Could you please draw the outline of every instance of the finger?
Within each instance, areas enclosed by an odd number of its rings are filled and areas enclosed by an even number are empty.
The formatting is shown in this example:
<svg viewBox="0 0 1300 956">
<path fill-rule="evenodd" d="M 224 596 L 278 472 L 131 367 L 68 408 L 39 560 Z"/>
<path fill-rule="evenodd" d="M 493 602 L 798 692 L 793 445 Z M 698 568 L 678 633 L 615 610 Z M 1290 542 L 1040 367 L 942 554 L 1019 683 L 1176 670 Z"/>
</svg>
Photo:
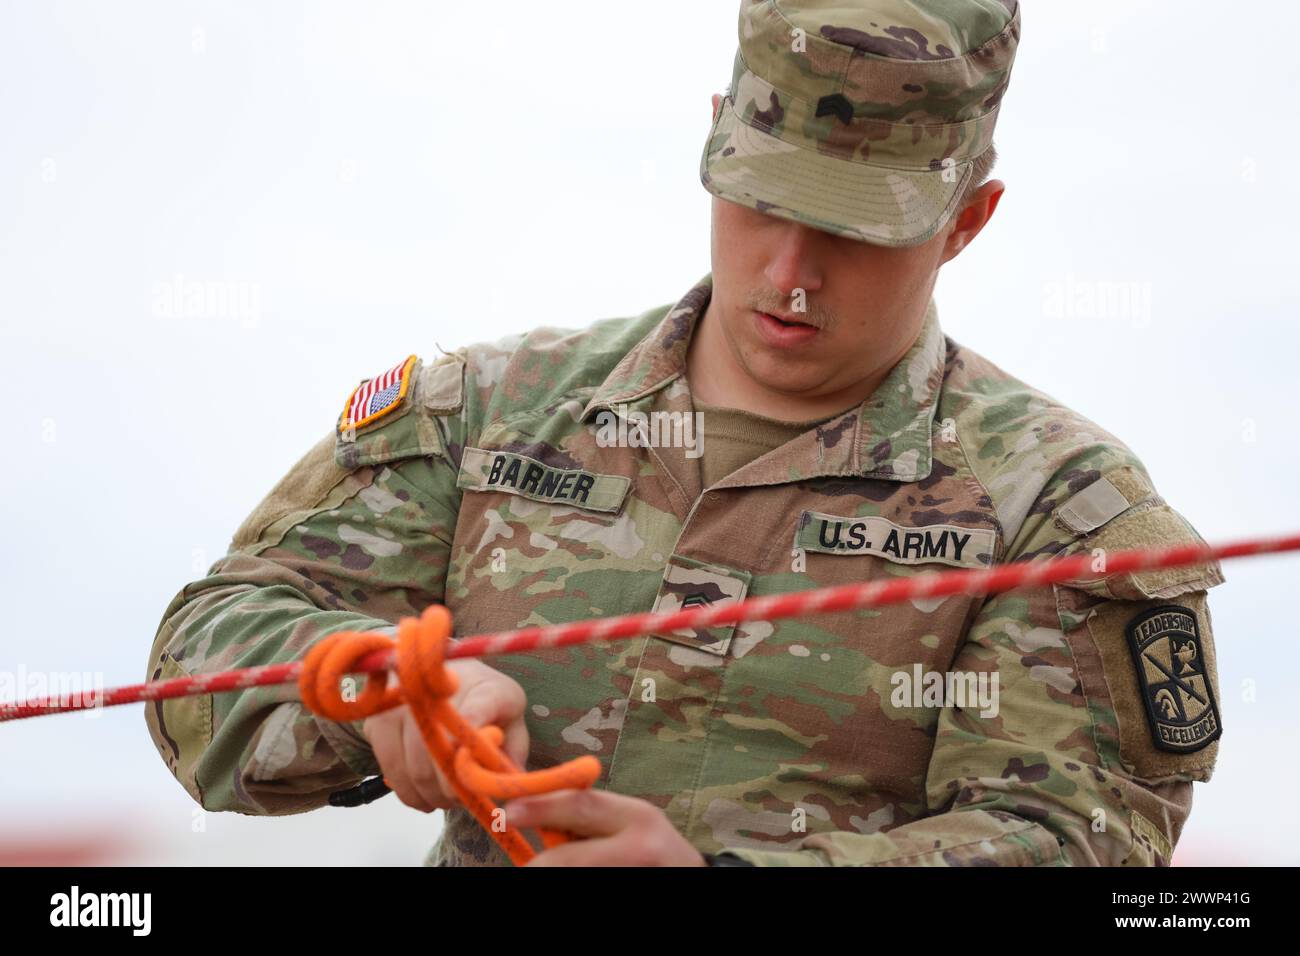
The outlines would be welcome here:
<svg viewBox="0 0 1300 956">
<path fill-rule="evenodd" d="M 460 800 L 439 766 L 426 751 L 426 757 L 430 760 L 435 777 L 438 790 L 442 798 L 438 808 L 449 809 Z"/>
<path fill-rule="evenodd" d="M 510 801 L 505 807 L 506 818 L 510 825 L 521 827 L 543 827 L 564 830 L 584 836 L 606 836 L 614 834 L 641 819 L 652 806 L 644 801 L 606 791 L 582 789 L 568 789 Z"/>
<path fill-rule="evenodd" d="M 491 724 L 504 728 L 504 749 L 508 756 L 521 768 L 525 766 L 529 747 L 529 739 L 523 715 L 526 698 L 512 686 L 497 681 L 475 685 L 468 690 L 458 709 L 469 724 L 477 729 Z"/>
<path fill-rule="evenodd" d="M 493 723 L 504 727 L 520 719 L 523 713 L 524 703 L 523 695 L 515 692 L 514 688 L 500 681 L 485 681 L 469 688 L 456 707 L 470 725 L 477 728 Z"/>
<path fill-rule="evenodd" d="M 450 790 L 432 758 L 412 714 L 408 719 L 403 721 L 403 749 L 408 779 L 430 811 L 434 809 L 448 809 L 452 802 L 448 797 Z"/>
<path fill-rule="evenodd" d="M 550 867 L 609 867 L 633 865 L 624 842 L 615 837 L 574 840 L 540 852 L 525 866 Z"/>
<path fill-rule="evenodd" d="M 380 728 L 374 736 L 373 747 L 386 783 L 397 795 L 403 804 L 424 812 L 431 811 L 410 779 L 407 769 L 403 743 L 403 720 L 396 718 L 391 727 Z"/>
<path fill-rule="evenodd" d="M 506 727 L 503 747 L 506 752 L 519 768 L 525 768 L 530 745 L 530 737 L 524 720 L 520 718 Z"/>
</svg>

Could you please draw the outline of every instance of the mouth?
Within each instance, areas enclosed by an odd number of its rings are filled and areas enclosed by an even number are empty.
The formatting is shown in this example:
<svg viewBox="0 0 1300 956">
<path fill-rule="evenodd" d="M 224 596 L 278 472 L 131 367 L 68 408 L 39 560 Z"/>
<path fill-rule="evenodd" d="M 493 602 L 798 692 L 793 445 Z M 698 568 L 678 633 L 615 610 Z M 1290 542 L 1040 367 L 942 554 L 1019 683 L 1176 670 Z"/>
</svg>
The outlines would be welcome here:
<svg viewBox="0 0 1300 956">
<path fill-rule="evenodd" d="M 759 332 L 768 343 L 776 347 L 787 348 L 803 344 L 814 338 L 819 331 L 817 327 L 788 315 L 754 311 L 753 316 Z"/>
<path fill-rule="evenodd" d="M 762 314 L 774 319 L 781 324 L 788 327 L 795 326 L 805 326 L 815 328 L 812 324 L 788 315 L 777 313 L 767 312 Z"/>
</svg>

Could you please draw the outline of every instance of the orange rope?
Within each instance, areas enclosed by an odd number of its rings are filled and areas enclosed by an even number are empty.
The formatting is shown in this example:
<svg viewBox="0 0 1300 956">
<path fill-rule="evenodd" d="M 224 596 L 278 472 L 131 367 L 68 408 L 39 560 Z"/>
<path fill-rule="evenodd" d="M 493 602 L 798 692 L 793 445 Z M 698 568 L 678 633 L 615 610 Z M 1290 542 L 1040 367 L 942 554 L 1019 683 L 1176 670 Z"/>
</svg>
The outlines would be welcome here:
<svg viewBox="0 0 1300 956">
<path fill-rule="evenodd" d="M 590 788 L 602 772 L 597 757 L 584 756 L 542 771 L 523 772 L 501 748 L 505 735 L 499 726 L 473 728 L 449 702 L 459 686 L 456 675 L 445 667 L 445 648 L 451 633 L 451 613 L 442 605 L 431 605 L 419 617 L 400 620 L 396 642 L 398 687 L 389 687 L 389 671 L 370 672 L 360 693 L 353 701 L 344 698 L 339 684 L 345 675 L 359 672 L 358 662 L 373 651 L 391 649 L 392 639 L 377 633 L 340 632 L 324 637 L 307 652 L 298 681 L 303 703 L 316 714 L 340 722 L 354 721 L 407 703 L 431 754 L 459 800 L 502 847 L 516 865 L 524 865 L 536 854 L 531 844 L 501 816 L 498 823 L 496 801 L 572 788 Z M 566 842 L 571 836 L 560 831 L 539 829 L 542 845 L 547 848 Z"/>
</svg>

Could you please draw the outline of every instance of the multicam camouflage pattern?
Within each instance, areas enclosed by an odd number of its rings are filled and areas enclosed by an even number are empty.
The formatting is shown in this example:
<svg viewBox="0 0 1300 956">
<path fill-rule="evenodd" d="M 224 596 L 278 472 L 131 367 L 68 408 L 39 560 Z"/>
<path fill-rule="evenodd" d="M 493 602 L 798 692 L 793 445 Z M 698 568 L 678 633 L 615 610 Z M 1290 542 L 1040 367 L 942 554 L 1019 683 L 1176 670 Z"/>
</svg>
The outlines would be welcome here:
<svg viewBox="0 0 1300 956">
<path fill-rule="evenodd" d="M 1115 437 L 944 336 L 932 301 L 919 339 L 871 398 L 703 489 L 699 461 L 675 447 L 613 447 L 597 441 L 598 411 L 692 412 L 684 371 L 687 346 L 713 290 L 707 275 L 675 305 L 573 331 L 545 328 L 422 363 L 404 406 L 370 428 L 321 440 L 290 472 L 237 533 L 230 553 L 174 598 L 156 635 L 150 678 L 299 658 L 314 640 L 337 629 L 382 628 L 440 601 L 453 611 L 457 636 L 918 574 L 948 564 L 896 561 L 878 549 L 821 552 L 794 548 L 805 514 L 882 518 L 903 529 L 961 529 L 983 540 L 997 563 L 1200 540 L 1194 530 L 1156 494 L 1141 463 Z M 526 689 L 531 770 L 590 753 L 604 765 L 598 786 L 653 802 L 701 852 L 727 851 L 766 865 L 1166 864 L 1190 810 L 1192 781 L 1210 779 L 1218 744 L 1178 755 L 1154 747 L 1123 628 L 1138 614 L 1163 604 L 1189 608 L 1198 620 L 1210 678 L 1215 674 L 1205 590 L 1223 581 L 1217 566 L 1118 575 L 1105 581 L 976 598 L 958 595 L 888 607 L 493 658 Z M 303 711 L 290 687 L 160 703 L 147 713 L 157 747 L 186 789 L 207 808 L 264 815 L 308 811 L 378 767 L 357 726 L 320 720 Z M 629 489 L 616 512 L 534 498 L 486 485 L 471 449 L 525 457 L 555 470 L 625 478 Z M 894 706 L 893 676 L 923 670 L 997 676 L 1001 700 L 995 717 L 967 707 Z M 466 812 L 454 810 L 428 864 L 504 865 L 507 859 Z"/>
<path fill-rule="evenodd" d="M 701 180 L 710 192 L 743 205 L 840 235 L 889 246 L 917 245 L 933 237 L 951 217 L 956 199 L 971 175 L 971 161 L 989 147 L 1021 32 L 1018 0 L 878 0 L 851 5 L 838 0 L 743 0 L 740 16 L 739 41 L 729 93 L 718 112 L 701 160 Z"/>
</svg>

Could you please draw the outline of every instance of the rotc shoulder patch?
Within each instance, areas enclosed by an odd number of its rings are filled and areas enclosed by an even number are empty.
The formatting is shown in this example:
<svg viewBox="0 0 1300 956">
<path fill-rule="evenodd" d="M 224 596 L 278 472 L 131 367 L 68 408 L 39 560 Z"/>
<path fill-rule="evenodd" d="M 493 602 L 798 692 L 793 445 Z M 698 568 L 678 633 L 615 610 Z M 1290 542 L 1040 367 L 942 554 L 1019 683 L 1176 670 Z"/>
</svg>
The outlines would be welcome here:
<svg viewBox="0 0 1300 956">
<path fill-rule="evenodd" d="M 399 364 L 363 382 L 355 388 L 348 398 L 338 425 L 338 431 L 343 432 L 365 426 L 400 407 L 410 388 L 411 382 L 411 371 L 417 360 L 417 355 L 410 355 Z"/>
<path fill-rule="evenodd" d="M 1201 750 L 1221 735 L 1220 717 L 1210 684 L 1206 677 L 1204 654 L 1195 613 L 1191 609 L 1176 605 L 1166 605 L 1141 612 L 1127 624 L 1126 633 L 1135 664 L 1153 741 L 1156 747 L 1165 751 L 1184 754 Z"/>
</svg>

